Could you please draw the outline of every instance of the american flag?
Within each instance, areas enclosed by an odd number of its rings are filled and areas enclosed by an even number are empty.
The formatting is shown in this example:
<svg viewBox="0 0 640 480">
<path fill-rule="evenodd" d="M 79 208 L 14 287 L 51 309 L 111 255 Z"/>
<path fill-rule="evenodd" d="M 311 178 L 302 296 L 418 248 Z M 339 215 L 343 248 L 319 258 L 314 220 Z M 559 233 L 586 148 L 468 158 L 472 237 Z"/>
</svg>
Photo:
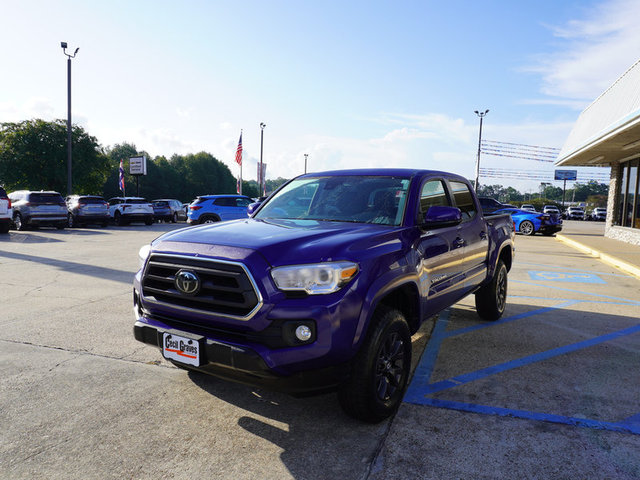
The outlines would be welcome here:
<svg viewBox="0 0 640 480">
<path fill-rule="evenodd" d="M 242 143 L 242 132 L 240 135 L 238 146 L 236 151 L 236 155 L 235 160 L 238 164 L 238 165 L 242 165 L 242 154 L 243 150 Z"/>
<path fill-rule="evenodd" d="M 123 161 L 121 158 L 119 169 L 119 185 L 120 189 L 123 193 L 123 196 L 125 193 L 125 187 L 124 176 Z"/>
</svg>

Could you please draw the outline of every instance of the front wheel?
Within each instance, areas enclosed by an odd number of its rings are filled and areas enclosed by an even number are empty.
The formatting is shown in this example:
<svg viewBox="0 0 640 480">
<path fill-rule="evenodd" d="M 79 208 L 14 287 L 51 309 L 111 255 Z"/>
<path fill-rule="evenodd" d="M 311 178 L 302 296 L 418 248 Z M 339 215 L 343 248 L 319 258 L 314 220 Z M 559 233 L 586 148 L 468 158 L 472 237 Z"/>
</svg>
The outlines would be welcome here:
<svg viewBox="0 0 640 480">
<path fill-rule="evenodd" d="M 490 283 L 480 288 L 475 294 L 475 302 L 478 315 L 485 320 L 494 321 L 499 319 L 502 315 L 506 307 L 507 289 L 507 269 L 503 261 L 499 259 L 494 276 Z"/>
<path fill-rule="evenodd" d="M 519 229 L 522 234 L 529 236 L 533 235 L 535 232 L 535 228 L 532 222 L 528 221 L 525 221 L 521 222 Z"/>
<path fill-rule="evenodd" d="M 338 393 L 338 397 L 343 410 L 352 417 L 370 423 L 377 423 L 392 415 L 399 407 L 407 387 L 410 370 L 412 349 L 409 328 L 404 315 L 398 310 L 385 307 L 381 307 L 374 316 L 368 333 L 360 350 L 354 359 L 350 379 L 342 385 Z"/>
</svg>

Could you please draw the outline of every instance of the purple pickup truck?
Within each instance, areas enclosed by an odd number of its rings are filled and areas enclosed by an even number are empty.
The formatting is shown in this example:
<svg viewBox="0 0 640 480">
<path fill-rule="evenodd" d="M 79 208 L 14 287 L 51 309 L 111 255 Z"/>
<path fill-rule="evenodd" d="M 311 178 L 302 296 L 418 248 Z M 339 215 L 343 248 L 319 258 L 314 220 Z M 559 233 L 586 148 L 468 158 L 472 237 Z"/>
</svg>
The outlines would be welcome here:
<svg viewBox="0 0 640 480">
<path fill-rule="evenodd" d="M 508 214 L 484 217 L 474 190 L 464 177 L 439 171 L 399 169 L 367 169 L 303 174 L 280 187 L 249 218 L 171 231 L 140 250 L 141 267 L 134 280 L 135 339 L 159 348 L 165 358 L 182 368 L 297 395 L 337 390 L 340 403 L 347 414 L 366 422 L 378 422 L 393 414 L 401 402 L 408 383 L 412 353 L 411 338 L 421 323 L 473 292 L 479 316 L 486 320 L 497 320 L 505 309 L 508 273 L 514 256 L 514 223 Z"/>
</svg>

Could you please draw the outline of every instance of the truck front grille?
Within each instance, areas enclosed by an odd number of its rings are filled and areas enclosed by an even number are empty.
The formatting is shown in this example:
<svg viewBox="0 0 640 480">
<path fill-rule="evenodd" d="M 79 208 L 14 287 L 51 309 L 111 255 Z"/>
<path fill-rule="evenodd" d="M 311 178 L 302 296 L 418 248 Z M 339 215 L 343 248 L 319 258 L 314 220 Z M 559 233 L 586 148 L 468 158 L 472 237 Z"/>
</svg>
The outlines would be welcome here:
<svg viewBox="0 0 640 480">
<path fill-rule="evenodd" d="M 142 294 L 144 301 L 152 304 L 199 312 L 206 314 L 229 316 L 247 320 L 256 311 L 261 303 L 261 298 L 253 280 L 243 265 L 239 263 L 176 255 L 163 255 L 155 254 L 150 257 L 144 272 L 142 282 Z M 181 270 L 188 271 L 198 276 L 200 287 L 195 294 L 186 294 L 176 287 L 176 277 Z"/>
</svg>

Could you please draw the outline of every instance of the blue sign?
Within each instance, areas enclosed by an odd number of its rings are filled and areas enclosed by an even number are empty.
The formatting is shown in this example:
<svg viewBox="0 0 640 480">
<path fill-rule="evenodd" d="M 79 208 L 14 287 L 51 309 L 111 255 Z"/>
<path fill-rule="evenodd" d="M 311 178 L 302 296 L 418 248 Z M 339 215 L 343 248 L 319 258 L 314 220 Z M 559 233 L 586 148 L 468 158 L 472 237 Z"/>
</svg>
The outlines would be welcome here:
<svg viewBox="0 0 640 480">
<path fill-rule="evenodd" d="M 555 170 L 555 180 L 574 180 L 574 182 L 577 178 L 577 170 Z"/>
</svg>

